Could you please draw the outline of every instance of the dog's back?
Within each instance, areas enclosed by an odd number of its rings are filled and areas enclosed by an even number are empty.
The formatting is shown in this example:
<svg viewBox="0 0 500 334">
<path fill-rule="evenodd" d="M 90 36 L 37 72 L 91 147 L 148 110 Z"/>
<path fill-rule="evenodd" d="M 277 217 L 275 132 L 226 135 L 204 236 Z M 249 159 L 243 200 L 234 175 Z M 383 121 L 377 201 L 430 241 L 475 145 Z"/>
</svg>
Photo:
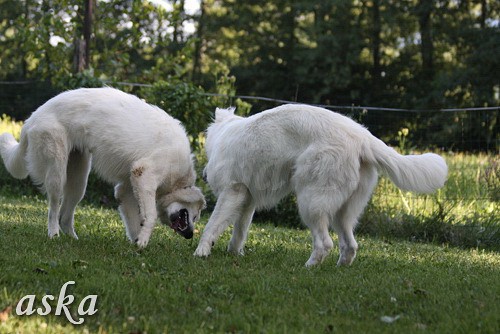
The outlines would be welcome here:
<svg viewBox="0 0 500 334">
<path fill-rule="evenodd" d="M 51 149 L 54 153 L 56 149 L 51 147 L 51 142 L 58 143 L 59 148 L 68 154 L 74 150 L 89 152 L 92 156 L 92 162 L 95 170 L 106 180 L 115 183 L 127 176 L 131 169 L 131 164 L 142 156 L 158 154 L 185 156 L 181 152 L 190 151 L 189 142 L 181 124 L 159 108 L 148 104 L 136 97 L 112 88 L 84 88 L 65 92 L 53 98 L 37 109 L 25 123 L 24 130 L 32 146 L 38 145 L 43 146 L 32 150 L 37 151 Z"/>
<path fill-rule="evenodd" d="M 331 170 L 335 166 L 314 166 L 314 158 L 326 153 L 338 156 L 338 161 L 353 160 L 358 161 L 366 135 L 367 130 L 347 117 L 319 108 L 303 105 L 285 105 L 245 118 L 228 118 L 222 123 L 215 122 L 208 130 L 207 146 L 208 154 L 208 170 L 213 173 L 207 177 L 216 192 L 232 182 L 241 182 L 247 186 L 257 202 L 257 207 L 272 207 L 284 196 L 293 190 L 292 177 L 304 164 L 308 165 L 308 170 Z M 221 168 L 209 168 L 216 164 Z"/>
</svg>

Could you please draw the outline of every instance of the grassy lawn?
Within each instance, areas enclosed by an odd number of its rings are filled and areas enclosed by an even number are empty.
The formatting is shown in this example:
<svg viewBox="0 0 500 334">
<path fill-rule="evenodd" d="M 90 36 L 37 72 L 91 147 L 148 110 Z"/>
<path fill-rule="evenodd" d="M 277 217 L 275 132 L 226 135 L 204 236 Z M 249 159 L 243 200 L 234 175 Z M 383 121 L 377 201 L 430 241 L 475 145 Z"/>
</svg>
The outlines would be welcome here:
<svg viewBox="0 0 500 334">
<path fill-rule="evenodd" d="M 318 268 L 307 269 L 303 266 L 310 253 L 310 238 L 307 231 L 263 225 L 252 225 L 244 258 L 226 255 L 225 248 L 230 235 L 228 230 L 214 249 L 211 257 L 205 260 L 192 257 L 201 231 L 189 242 L 165 227 L 157 226 L 148 247 L 140 251 L 126 240 L 123 226 L 116 211 L 88 206 L 79 207 L 76 214 L 78 241 L 65 236 L 50 241 L 46 235 L 46 201 L 32 197 L 16 198 L 2 196 L 0 202 L 0 310 L 12 305 L 12 310 L 0 313 L 0 333 L 71 333 L 75 332 L 106 333 L 241 333 L 422 333 L 500 333 L 500 253 L 491 250 L 463 249 L 442 245 L 358 236 L 360 247 L 357 259 L 350 268 L 336 268 L 338 249 Z M 18 301 L 25 295 L 36 294 L 37 307 L 41 306 L 41 298 L 48 293 L 57 297 L 63 284 L 71 280 L 76 282 L 66 294 L 73 294 L 76 300 L 71 308 L 75 319 L 79 302 L 87 295 L 98 294 L 97 314 L 86 317 L 83 325 L 73 326 L 62 316 L 54 316 L 56 301 L 52 302 L 53 310 L 50 316 L 16 316 L 15 309 Z"/>
</svg>

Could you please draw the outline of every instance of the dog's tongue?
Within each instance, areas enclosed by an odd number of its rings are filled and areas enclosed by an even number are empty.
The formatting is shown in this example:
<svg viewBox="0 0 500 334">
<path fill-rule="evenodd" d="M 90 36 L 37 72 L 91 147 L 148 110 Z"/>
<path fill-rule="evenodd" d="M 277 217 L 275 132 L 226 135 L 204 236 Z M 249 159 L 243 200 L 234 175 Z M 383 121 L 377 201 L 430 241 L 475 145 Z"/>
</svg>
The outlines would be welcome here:
<svg viewBox="0 0 500 334">
<path fill-rule="evenodd" d="M 170 227 L 175 230 L 175 231 L 180 232 L 184 231 L 188 226 L 189 225 L 188 220 L 188 211 L 184 209 L 183 209 L 181 210 L 180 211 L 179 216 L 176 220 L 171 223 Z"/>
</svg>

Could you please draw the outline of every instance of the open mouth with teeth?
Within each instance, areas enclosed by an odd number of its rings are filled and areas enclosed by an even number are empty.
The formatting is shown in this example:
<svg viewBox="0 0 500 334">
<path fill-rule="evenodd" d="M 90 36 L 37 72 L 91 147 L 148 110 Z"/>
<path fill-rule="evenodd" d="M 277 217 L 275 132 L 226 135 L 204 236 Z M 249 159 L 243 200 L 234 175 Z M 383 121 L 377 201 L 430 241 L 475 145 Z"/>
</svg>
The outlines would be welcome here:
<svg viewBox="0 0 500 334">
<path fill-rule="evenodd" d="M 174 230 L 182 235 L 187 238 L 191 238 L 192 236 L 192 230 L 190 233 L 189 226 L 189 215 L 188 210 L 185 209 L 181 209 L 181 210 L 174 214 L 170 215 L 170 220 L 171 222 L 170 227 Z"/>
</svg>

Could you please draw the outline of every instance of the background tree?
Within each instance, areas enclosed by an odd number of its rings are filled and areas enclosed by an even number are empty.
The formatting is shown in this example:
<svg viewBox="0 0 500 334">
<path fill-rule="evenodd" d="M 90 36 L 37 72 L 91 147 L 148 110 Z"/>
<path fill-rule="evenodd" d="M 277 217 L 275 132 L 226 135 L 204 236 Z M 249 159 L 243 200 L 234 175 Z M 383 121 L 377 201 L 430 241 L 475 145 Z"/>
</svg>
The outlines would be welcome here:
<svg viewBox="0 0 500 334">
<path fill-rule="evenodd" d="M 259 0 L 248 2 L 229 0 L 201 0 L 201 10 L 193 15 L 186 13 L 186 0 L 169 0 L 167 8 L 145 0 L 82 1 L 54 0 L 0 0 L 0 81 L 31 81 L 31 85 L 2 86 L 2 111 L 20 119 L 57 91 L 80 84 L 93 85 L 99 80 L 153 83 L 161 80 L 191 82 L 210 92 L 232 91 L 244 95 L 257 95 L 303 102 L 339 105 L 362 105 L 416 109 L 455 108 L 477 106 L 494 106 L 499 104 L 500 86 L 498 78 L 500 38 L 499 26 L 500 2 L 492 0 L 334 0 L 315 1 L 303 0 Z M 388 112 L 376 114 L 356 115 L 379 135 L 395 133 L 403 124 L 425 141 L 432 135 L 479 135 L 481 142 L 495 142 L 498 131 L 498 114 L 474 115 L 474 124 L 488 124 L 484 127 L 466 128 L 458 115 L 451 124 L 435 116 L 439 127 L 430 131 L 419 116 L 394 122 L 394 114 Z M 87 72 L 75 75 L 74 65 L 75 43 L 83 37 L 85 6 L 87 1 L 95 1 Z M 198 29 L 193 35 L 185 30 L 186 24 L 193 21 Z M 272 105 L 255 103 L 254 112 Z"/>
</svg>

